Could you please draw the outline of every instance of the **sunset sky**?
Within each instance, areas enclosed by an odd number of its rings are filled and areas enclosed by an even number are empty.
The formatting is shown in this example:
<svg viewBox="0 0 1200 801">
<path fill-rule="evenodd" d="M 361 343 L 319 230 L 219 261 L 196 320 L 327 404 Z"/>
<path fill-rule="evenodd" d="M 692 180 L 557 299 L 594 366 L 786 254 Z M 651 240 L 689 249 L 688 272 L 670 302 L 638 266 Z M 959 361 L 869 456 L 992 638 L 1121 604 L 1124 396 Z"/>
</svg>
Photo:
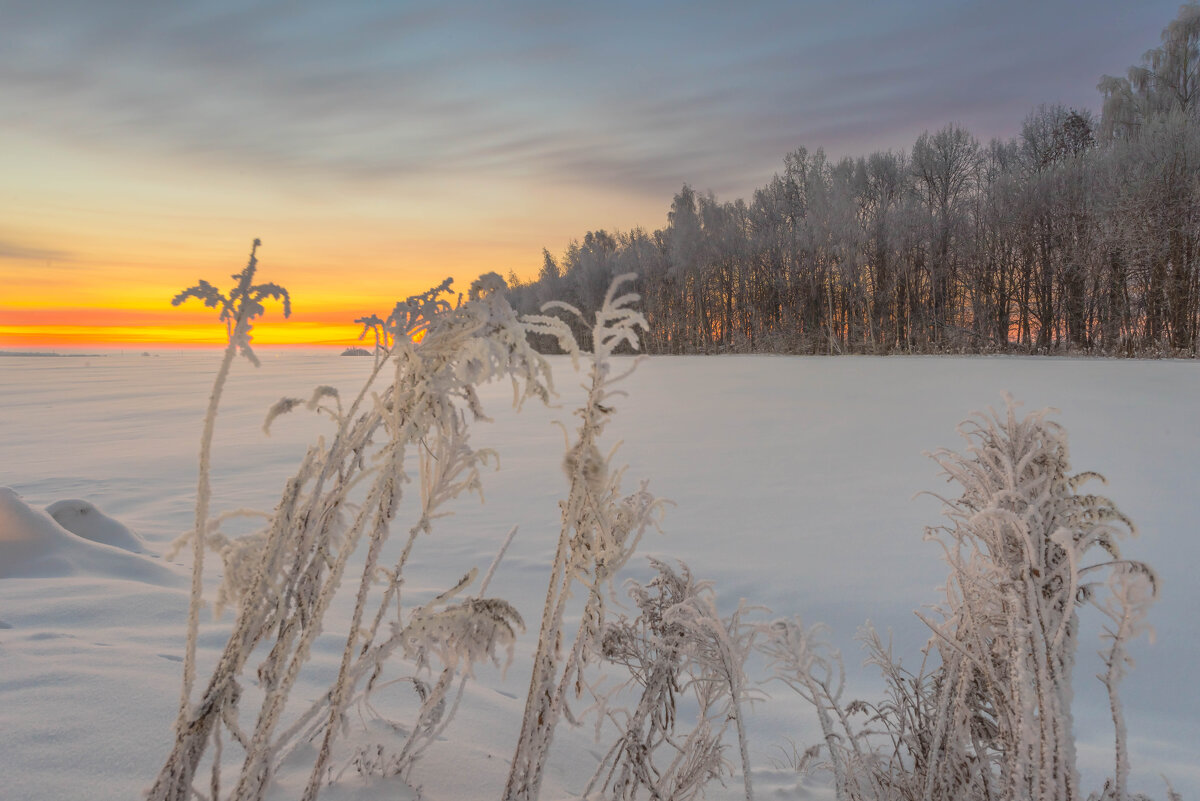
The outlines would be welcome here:
<svg viewBox="0 0 1200 801">
<path fill-rule="evenodd" d="M 172 295 L 203 277 L 225 288 L 259 236 L 260 278 L 289 288 L 296 311 L 286 324 L 275 307 L 257 330 L 258 343 L 350 343 L 353 317 L 389 311 L 395 300 L 454 276 L 461 288 L 482 271 L 535 275 L 544 247 L 557 254 L 590 229 L 662 228 L 672 195 L 685 183 L 724 199 L 743 198 L 781 168 L 783 155 L 802 146 L 836 157 L 909 147 L 920 133 L 955 121 L 981 139 L 1015 136 L 1028 112 L 1040 102 L 1099 109 L 1097 81 L 1136 63 L 1179 9 L 1177 0 L 830 2 L 296 2 L 0 2 L 0 348 L 186 345 L 220 338 L 211 309 L 170 307 Z"/>
</svg>

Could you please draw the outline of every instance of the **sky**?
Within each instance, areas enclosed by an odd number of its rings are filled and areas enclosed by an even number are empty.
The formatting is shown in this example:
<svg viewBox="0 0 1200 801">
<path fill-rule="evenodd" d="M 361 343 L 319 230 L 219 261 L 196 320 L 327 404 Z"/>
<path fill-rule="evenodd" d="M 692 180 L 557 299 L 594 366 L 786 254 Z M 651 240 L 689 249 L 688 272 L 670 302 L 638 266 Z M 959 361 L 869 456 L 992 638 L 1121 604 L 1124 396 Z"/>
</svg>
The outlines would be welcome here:
<svg viewBox="0 0 1200 801">
<path fill-rule="evenodd" d="M 828 2 L 423 2 L 229 2 L 0 0 L 0 349 L 219 344 L 223 330 L 199 303 L 174 310 L 169 298 L 201 277 L 225 289 L 259 237 L 260 279 L 288 287 L 295 311 L 288 322 L 272 307 L 255 331 L 258 344 L 349 344 L 357 334 L 352 318 L 389 311 L 395 301 L 454 276 L 460 289 L 483 271 L 531 278 L 541 266 L 543 247 L 556 254 L 589 231 L 663 228 L 672 196 L 686 183 L 726 200 L 751 196 L 799 146 L 837 157 L 909 149 L 919 133 L 955 122 L 982 140 L 1016 135 L 1025 116 L 1040 103 L 1099 110 L 1098 81 L 1103 74 L 1121 75 L 1158 41 L 1180 4 L 1161 0 Z"/>
</svg>

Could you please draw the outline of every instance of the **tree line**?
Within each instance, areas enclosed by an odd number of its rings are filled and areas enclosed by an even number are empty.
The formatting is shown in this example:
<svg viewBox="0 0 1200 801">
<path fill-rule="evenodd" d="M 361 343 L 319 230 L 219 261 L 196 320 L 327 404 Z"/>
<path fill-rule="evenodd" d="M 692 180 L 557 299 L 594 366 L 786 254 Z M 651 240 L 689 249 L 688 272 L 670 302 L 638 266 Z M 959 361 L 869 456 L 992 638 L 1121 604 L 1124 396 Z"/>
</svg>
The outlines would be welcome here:
<svg viewBox="0 0 1200 801">
<path fill-rule="evenodd" d="M 650 353 L 777 352 L 797 353 L 1066 352 L 1135 355 L 1196 355 L 1200 332 L 1200 5 L 1191 2 L 1163 31 L 1162 41 L 1123 77 L 1102 77 L 1102 113 L 1043 104 L 1026 116 L 1019 137 L 983 143 L 957 124 L 920 135 L 909 151 L 888 151 L 834 161 L 803 148 L 785 156 L 783 170 L 746 200 L 723 201 L 685 185 L 672 200 L 665 229 L 590 232 L 557 259 L 547 251 L 538 277 L 526 283 L 509 277 L 515 307 L 533 312 L 548 300 L 566 300 L 590 316 L 599 308 L 613 276 L 636 272 L 650 329 L 642 344 Z"/>
</svg>

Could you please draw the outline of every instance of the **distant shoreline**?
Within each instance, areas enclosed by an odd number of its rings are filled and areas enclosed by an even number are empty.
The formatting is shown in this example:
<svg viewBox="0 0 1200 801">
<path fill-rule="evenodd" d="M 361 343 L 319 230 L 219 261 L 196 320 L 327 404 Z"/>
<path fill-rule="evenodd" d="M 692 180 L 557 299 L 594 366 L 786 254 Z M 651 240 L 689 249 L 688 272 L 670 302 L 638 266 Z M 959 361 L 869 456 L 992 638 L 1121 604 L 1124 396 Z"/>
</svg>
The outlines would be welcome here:
<svg viewBox="0 0 1200 801">
<path fill-rule="evenodd" d="M 101 353 L 64 353 L 50 352 L 28 351 L 8 351 L 0 350 L 0 357 L 52 357 L 73 358 L 86 357 L 102 357 L 106 355 Z"/>
</svg>

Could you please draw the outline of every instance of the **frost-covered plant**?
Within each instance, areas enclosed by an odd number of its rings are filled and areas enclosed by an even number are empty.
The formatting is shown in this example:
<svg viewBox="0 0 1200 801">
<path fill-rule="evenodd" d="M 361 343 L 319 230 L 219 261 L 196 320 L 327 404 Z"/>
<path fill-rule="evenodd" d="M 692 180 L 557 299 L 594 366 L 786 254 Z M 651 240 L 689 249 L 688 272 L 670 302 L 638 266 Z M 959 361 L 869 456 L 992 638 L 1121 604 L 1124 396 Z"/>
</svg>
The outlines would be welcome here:
<svg viewBox="0 0 1200 801">
<path fill-rule="evenodd" d="M 193 531 L 187 536 L 191 539 L 193 564 L 181 699 L 177 728 L 184 724 L 195 676 L 195 659 L 199 612 L 202 602 L 202 584 L 205 538 L 200 532 L 207 532 L 211 497 L 210 474 L 211 448 L 220 401 L 235 355 L 240 351 L 255 367 L 260 364 L 251 347 L 252 320 L 264 313 L 263 301 L 270 298 L 282 301 L 284 317 L 290 316 L 290 297 L 286 289 L 272 283 L 253 285 L 257 265 L 256 250 L 262 243 L 255 238 L 246 268 L 231 277 L 236 283 L 227 296 L 203 279 L 172 298 L 172 305 L 178 306 L 192 297 L 202 300 L 205 306 L 220 309 L 219 319 L 226 327 L 227 345 L 211 391 L 202 432 L 199 461 L 199 474 Z"/>
<path fill-rule="evenodd" d="M 453 587 L 410 612 L 406 626 L 391 623 L 391 634 L 360 654 L 351 669 L 346 683 L 356 688 L 365 675 L 366 683 L 353 699 L 397 732 L 409 732 L 398 742 L 361 748 L 342 770 L 352 766 L 364 774 L 397 775 L 405 778 L 426 748 L 440 736 L 452 720 L 474 665 L 487 660 L 500 665 L 497 648 L 505 648 L 505 666 L 511 662 L 517 630 L 525 627 L 518 611 L 505 601 L 482 596 L 516 531 L 512 528 L 474 595 L 462 602 L 450 603 L 475 581 L 476 571 L 472 570 Z M 372 693 L 397 682 L 410 682 L 421 704 L 410 722 L 391 721 L 372 706 Z M 278 741 L 284 745 L 276 762 L 282 762 L 295 748 L 314 738 L 327 724 L 329 693 L 309 708 Z M 398 649 L 417 672 L 399 679 L 383 679 L 384 662 Z M 432 685 L 418 675 L 423 671 L 431 672 L 440 664 L 441 669 Z M 459 678 L 458 690 L 452 701 L 449 695 L 455 678 Z"/>
<path fill-rule="evenodd" d="M 613 375 L 612 353 L 622 344 L 638 349 L 638 331 L 647 327 L 643 315 L 631 307 L 639 297 L 631 292 L 617 297 L 618 288 L 634 276 L 622 275 L 613 280 L 592 327 L 593 348 L 587 399 L 577 413 L 582 418 L 574 440 L 569 443 L 563 467 L 569 482 L 568 496 L 562 503 L 561 527 L 552 567 L 522 724 L 504 793 L 504 801 L 529 801 L 537 798 L 555 726 L 562 716 L 572 717 L 567 705 L 571 694 L 579 695 L 585 686 L 583 667 L 599 653 L 599 641 L 605 621 L 605 599 L 617 571 L 628 561 L 646 528 L 654 523 L 658 502 L 643 488 L 623 499 L 620 494 L 621 470 L 611 470 L 611 454 L 603 456 L 597 443 L 613 411 L 612 399 L 622 393 L 612 388 L 635 368 Z M 554 336 L 563 350 L 578 360 L 581 351 L 566 322 L 553 316 L 526 317 L 534 331 Z M 580 624 L 568 649 L 564 652 L 564 620 L 570 599 L 577 589 L 585 595 Z M 579 317 L 574 307 L 555 302 L 543 307 L 543 312 L 557 308 Z"/>
<path fill-rule="evenodd" d="M 873 747 L 867 734 L 852 717 L 861 707 L 856 703 L 847 704 L 843 699 L 845 672 L 840 653 L 825 640 L 829 629 L 821 623 L 806 628 L 801 618 L 797 616 L 761 625 L 759 649 L 768 659 L 767 668 L 772 671 L 772 679 L 784 683 L 815 708 L 829 765 L 833 775 L 838 799 L 871 797 L 872 793 L 861 787 L 871 772 L 866 767 L 874 760 Z M 819 749 L 810 749 L 798 759 L 797 768 L 807 768 L 813 761 Z"/>
<path fill-rule="evenodd" d="M 1071 475 L 1066 431 L 1040 411 L 1019 419 L 1010 397 L 1004 414 L 977 415 L 959 428 L 969 445 L 966 456 L 943 450 L 932 454 L 949 478 L 962 486 L 962 496 L 944 503 L 949 525 L 928 530 L 927 537 L 940 543 L 951 569 L 940 621 L 925 617 L 943 664 L 937 678 L 937 715 L 931 737 L 925 795 L 949 798 L 957 793 L 956 765 L 973 764 L 995 778 L 991 789 L 1003 798 L 1080 798 L 1071 715 L 1072 677 L 1078 634 L 1077 607 L 1086 602 L 1106 604 L 1119 623 L 1110 631 L 1110 692 L 1116 704 L 1115 684 L 1127 640 L 1137 632 L 1156 593 L 1156 577 L 1146 564 L 1122 559 L 1117 540 L 1136 529 L 1108 498 L 1078 492 L 1086 480 L 1103 478 L 1093 472 Z M 1125 774 L 1123 726 L 1118 725 L 1116 770 L 1121 783 Z M 1113 594 L 1105 596 L 1104 573 Z"/>
<path fill-rule="evenodd" d="M 513 383 L 515 403 L 529 397 L 548 398 L 551 388 L 547 362 L 527 345 L 525 327 L 505 300 L 503 280 L 490 273 L 473 282 L 466 300 L 446 301 L 450 281 L 398 304 L 386 319 L 367 318 L 364 333 L 374 327 L 380 343 L 373 369 L 357 396 L 345 408 L 336 390 L 319 386 L 307 404 L 331 416 L 337 429 L 308 449 L 263 531 L 242 540 L 224 540 L 212 526 L 198 525 L 198 530 L 221 545 L 228 569 L 220 598 L 237 605 L 232 633 L 198 702 L 189 704 L 176 728 L 175 743 L 149 795 L 151 799 L 190 799 L 196 772 L 210 742 L 214 746 L 208 796 L 221 798 L 222 732 L 244 749 L 243 765 L 229 798 L 245 801 L 261 798 L 281 757 L 304 735 L 322 737 L 303 798 L 314 799 L 327 773 L 333 742 L 362 680 L 377 682 L 384 661 L 399 648 L 421 665 L 439 670 L 442 698 L 454 674 L 510 645 L 521 618 L 505 602 L 478 597 L 455 600 L 475 574 L 428 603 L 408 611 L 400 602 L 404 569 L 418 536 L 430 533 L 445 504 L 462 493 L 480 491 L 479 469 L 495 457 L 489 450 L 473 451 L 468 442 L 468 417 L 484 417 L 476 386 L 507 375 Z M 361 553 L 364 562 L 354 594 L 354 607 L 337 677 L 322 698 L 283 732 L 277 732 L 290 695 L 354 553 Z M 414 460 L 419 478 L 417 517 L 393 566 L 379 564 Z M 242 680 L 252 654 L 260 647 L 261 660 L 255 672 L 261 701 L 258 711 L 242 721 Z M 419 751 L 419 739 L 444 721 L 434 700 L 423 707 L 413 731 L 423 732 L 398 757 L 401 770 Z M 304 403 L 293 397 L 273 406 L 266 422 Z M 392 375 L 382 391 L 373 387 L 388 369 Z"/>
<path fill-rule="evenodd" d="M 868 655 L 866 663 L 880 667 L 888 694 L 879 702 L 844 699 L 845 675 L 841 654 L 827 639 L 828 628 L 820 623 L 807 628 L 799 617 L 778 620 L 762 628 L 759 648 L 768 658 L 773 680 L 784 682 L 815 708 L 822 731 L 822 742 L 805 750 L 792 760 L 799 773 L 822 768 L 832 775 L 837 799 L 916 799 L 924 797 L 922 778 L 928 750 L 928 735 L 935 712 L 931 676 L 925 669 L 925 661 L 918 673 L 909 672 L 868 622 L 857 635 Z M 976 797 L 965 791 L 962 798 Z"/>
<path fill-rule="evenodd" d="M 718 614 L 710 582 L 697 582 L 686 565 L 681 563 L 678 573 L 661 560 L 649 559 L 657 574 L 646 586 L 631 580 L 629 592 L 641 612 L 635 620 L 622 619 L 605 627 L 601 644 L 604 661 L 623 666 L 631 676 L 626 685 L 634 687 L 640 696 L 632 709 L 606 707 L 606 715 L 622 734 L 606 753 L 583 795 L 631 801 L 640 797 L 683 801 L 701 796 L 707 783 L 731 771 L 724 754 L 724 736 L 731 722 L 735 725 L 746 799 L 753 797 L 742 705 L 748 695 L 744 664 L 752 648 L 754 628 L 742 622 L 743 607 L 724 619 Z M 690 697 L 694 723 L 690 731 L 678 731 L 680 707 L 684 696 Z M 604 699 L 611 703 L 614 692 Z"/>
<path fill-rule="evenodd" d="M 1106 687 L 1114 726 L 1115 755 L 1113 775 L 1107 784 L 1101 797 L 1107 801 L 1111 799 L 1122 801 L 1127 797 L 1127 784 L 1129 765 L 1123 705 L 1118 692 L 1118 685 L 1133 662 L 1127 652 L 1126 645 L 1133 638 L 1144 632 L 1153 637 L 1153 631 L 1146 622 L 1147 611 L 1156 594 L 1156 581 L 1143 565 L 1136 563 L 1119 563 L 1114 565 L 1107 581 L 1107 595 L 1096 605 L 1108 619 L 1103 625 L 1101 638 L 1108 646 L 1100 652 L 1106 670 L 1098 677 Z M 1175 792 L 1168 790 L 1169 797 L 1177 798 Z"/>
<path fill-rule="evenodd" d="M 1124 722 L 1116 686 L 1128 665 L 1127 642 L 1146 628 L 1145 616 L 1157 593 L 1157 580 L 1148 565 L 1121 558 L 1117 540 L 1135 528 L 1109 499 L 1078 491 L 1095 473 L 1070 474 L 1066 432 L 1042 411 L 1019 418 L 1010 397 L 1005 413 L 978 414 L 959 427 L 968 444 L 965 455 L 941 449 L 932 456 L 962 489 L 961 497 L 943 502 L 948 525 L 927 529 L 926 538 L 939 543 L 950 568 L 944 604 L 935 617 L 919 615 L 933 631 L 925 656 L 939 663 L 914 674 L 903 669 L 872 629 L 864 635 L 870 661 L 881 667 L 891 695 L 882 703 L 840 702 L 840 679 L 829 681 L 831 658 L 816 648 L 813 633 L 786 622 L 777 623 L 769 647 L 779 673 L 818 708 L 839 798 L 1008 799 L 1080 799 L 1071 713 L 1072 678 L 1078 633 L 1078 608 L 1096 605 L 1111 622 L 1104 629 L 1106 671 L 1100 678 L 1108 689 L 1115 727 L 1115 767 L 1103 797 L 1124 800 L 1128 769 Z"/>
</svg>

